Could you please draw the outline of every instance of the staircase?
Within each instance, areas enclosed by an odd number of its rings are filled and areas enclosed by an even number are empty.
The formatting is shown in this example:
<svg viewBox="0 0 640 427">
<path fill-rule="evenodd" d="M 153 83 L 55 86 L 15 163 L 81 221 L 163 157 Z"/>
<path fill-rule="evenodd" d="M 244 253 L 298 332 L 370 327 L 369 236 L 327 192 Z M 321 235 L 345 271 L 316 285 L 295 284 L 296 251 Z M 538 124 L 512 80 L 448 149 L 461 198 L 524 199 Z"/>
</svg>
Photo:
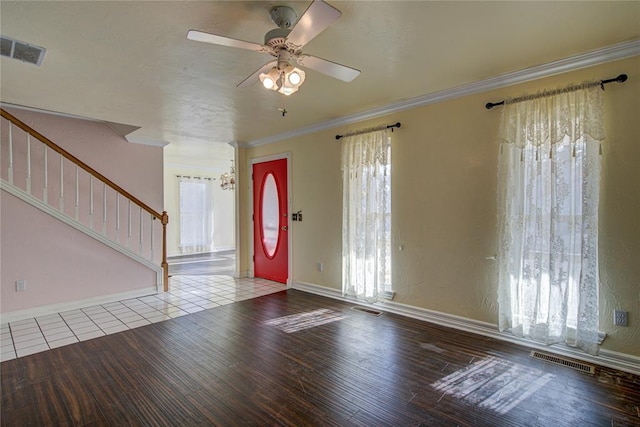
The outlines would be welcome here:
<svg viewBox="0 0 640 427">
<path fill-rule="evenodd" d="M 0 124 L 1 170 L 0 188 L 5 191 L 156 272 L 158 288 L 167 291 L 169 285 L 166 241 L 166 231 L 168 216 L 166 212 L 159 213 L 85 163 L 68 152 L 5 110 L 0 108 L 1 118 Z"/>
</svg>

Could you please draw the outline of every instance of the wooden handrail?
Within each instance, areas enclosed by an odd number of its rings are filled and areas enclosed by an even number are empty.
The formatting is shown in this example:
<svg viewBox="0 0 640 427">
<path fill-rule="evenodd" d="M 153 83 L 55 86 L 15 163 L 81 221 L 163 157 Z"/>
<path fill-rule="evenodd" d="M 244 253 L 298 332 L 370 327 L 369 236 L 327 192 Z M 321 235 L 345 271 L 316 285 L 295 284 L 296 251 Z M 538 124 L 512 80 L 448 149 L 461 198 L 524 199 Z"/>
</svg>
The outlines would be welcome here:
<svg viewBox="0 0 640 427">
<path fill-rule="evenodd" d="M 50 148 L 80 167 L 90 174 L 130 200 L 156 218 L 161 220 L 164 216 L 150 207 L 128 192 L 98 172 L 94 169 L 53 142 L 5 110 L 0 108 L 1 116 L 8 120 L 15 125 L 39 140 Z"/>
<path fill-rule="evenodd" d="M 91 175 L 131 201 L 150 214 L 156 219 L 160 220 L 162 224 L 163 238 L 162 262 L 161 266 L 163 270 L 163 287 L 165 292 L 168 291 L 168 269 L 166 243 L 166 229 L 169 219 L 166 211 L 160 213 L 155 210 L 91 167 L 56 144 L 40 133 L 5 110 L 0 107 L 0 115 L 11 123 L 37 139 L 51 149 L 67 159 L 81 168 Z"/>
</svg>

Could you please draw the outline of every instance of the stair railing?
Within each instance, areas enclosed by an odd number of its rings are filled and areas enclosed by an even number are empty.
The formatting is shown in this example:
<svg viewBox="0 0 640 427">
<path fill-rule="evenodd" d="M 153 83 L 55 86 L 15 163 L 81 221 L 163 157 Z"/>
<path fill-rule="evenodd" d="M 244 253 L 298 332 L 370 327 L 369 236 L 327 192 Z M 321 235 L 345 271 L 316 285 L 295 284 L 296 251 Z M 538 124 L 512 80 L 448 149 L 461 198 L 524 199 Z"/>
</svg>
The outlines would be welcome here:
<svg viewBox="0 0 640 427">
<path fill-rule="evenodd" d="M 2 155 L 6 160 L 2 162 L 2 177 L 8 184 L 19 188 L 43 203 L 74 219 L 129 251 L 152 262 L 154 258 L 154 221 L 159 220 L 162 227 L 162 258 L 161 262 L 163 289 L 168 292 L 169 281 L 167 257 L 167 226 L 169 219 L 166 211 L 159 213 L 112 181 L 29 126 L 5 110 L 0 108 L 1 117 L 9 122 L 8 128 L 2 131 L 2 140 L 7 140 L 8 145 L 2 147 Z M 49 199 L 54 191 L 58 197 L 58 206 L 52 206 Z M 81 189 L 89 193 L 88 200 L 81 200 Z M 31 143 L 33 139 L 41 142 L 41 147 Z M 59 161 L 51 157 L 50 152 L 58 155 Z M 36 162 L 41 170 L 37 171 L 32 166 Z M 122 217 L 125 217 L 126 228 L 122 227 Z M 14 167 L 18 161 L 22 162 L 19 168 Z M 102 199 L 102 203 L 96 203 L 95 198 Z M 38 191 L 33 190 L 42 186 L 42 192 Z M 150 237 L 145 241 L 146 233 Z M 51 180 L 53 174 L 57 179 Z M 67 189 L 72 186 L 71 193 Z"/>
</svg>

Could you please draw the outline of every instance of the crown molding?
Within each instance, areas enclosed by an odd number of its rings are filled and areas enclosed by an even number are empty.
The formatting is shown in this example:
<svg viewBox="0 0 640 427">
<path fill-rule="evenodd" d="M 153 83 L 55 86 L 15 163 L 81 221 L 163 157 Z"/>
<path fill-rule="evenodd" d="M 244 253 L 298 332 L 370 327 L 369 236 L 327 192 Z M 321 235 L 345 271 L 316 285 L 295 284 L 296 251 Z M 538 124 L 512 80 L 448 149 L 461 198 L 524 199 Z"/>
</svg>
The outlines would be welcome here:
<svg viewBox="0 0 640 427">
<path fill-rule="evenodd" d="M 131 134 L 124 137 L 128 142 L 138 144 L 158 147 L 162 148 L 170 144 L 166 141 L 142 136 L 132 135 Z"/>
<path fill-rule="evenodd" d="M 159 140 L 132 134 L 142 128 L 138 126 L 112 122 L 86 117 L 60 112 L 8 103 L 0 102 L 0 106 L 4 108 L 10 108 L 45 114 L 67 118 L 106 124 L 111 130 L 131 143 L 160 147 L 164 147 L 170 143 L 167 141 Z"/>
<path fill-rule="evenodd" d="M 87 117 L 80 116 L 41 108 L 27 106 L 5 102 L 0 102 L 0 107 L 39 113 L 44 114 L 67 118 L 95 122 L 106 123 L 104 121 Z"/>
<path fill-rule="evenodd" d="M 237 142 L 240 147 L 253 147 L 263 145 L 320 131 L 347 125 L 434 103 L 440 102 L 504 87 L 559 74 L 634 56 L 640 55 L 640 38 L 602 48 L 556 61 L 518 71 L 508 73 L 471 83 L 413 98 L 351 115 L 263 138 L 241 143 Z"/>
</svg>

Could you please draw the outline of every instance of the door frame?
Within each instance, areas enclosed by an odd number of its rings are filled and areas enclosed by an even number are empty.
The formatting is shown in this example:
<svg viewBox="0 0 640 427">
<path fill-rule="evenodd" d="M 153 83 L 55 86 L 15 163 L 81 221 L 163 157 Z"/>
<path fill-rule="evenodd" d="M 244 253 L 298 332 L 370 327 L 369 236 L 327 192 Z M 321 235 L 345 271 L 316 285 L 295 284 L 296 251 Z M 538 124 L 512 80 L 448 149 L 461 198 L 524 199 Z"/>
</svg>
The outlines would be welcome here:
<svg viewBox="0 0 640 427">
<path fill-rule="evenodd" d="M 292 234 L 293 234 L 291 217 L 292 207 L 291 169 L 291 151 L 283 153 L 249 159 L 249 168 L 251 176 L 250 194 L 249 201 L 250 213 L 254 216 L 254 195 L 253 166 L 254 164 L 283 159 L 287 159 L 287 224 L 288 229 L 287 236 L 288 253 L 287 266 L 288 274 L 286 285 L 289 289 L 292 284 Z M 249 248 L 250 264 L 249 277 L 255 277 L 254 244 L 254 223 L 255 219 L 252 218 L 249 235 Z"/>
</svg>

